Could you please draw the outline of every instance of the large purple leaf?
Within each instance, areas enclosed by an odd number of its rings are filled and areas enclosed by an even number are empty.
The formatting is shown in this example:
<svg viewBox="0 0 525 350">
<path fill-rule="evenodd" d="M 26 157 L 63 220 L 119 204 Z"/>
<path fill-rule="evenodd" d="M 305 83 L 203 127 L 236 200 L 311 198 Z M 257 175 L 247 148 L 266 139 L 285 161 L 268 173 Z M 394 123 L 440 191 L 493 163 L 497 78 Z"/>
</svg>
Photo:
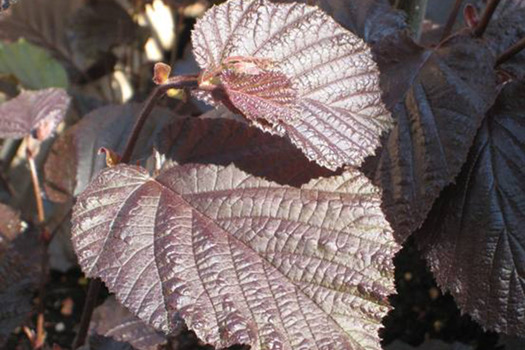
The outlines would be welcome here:
<svg viewBox="0 0 525 350">
<path fill-rule="evenodd" d="M 4 204 L 0 204 L 0 347 L 3 347 L 8 335 L 17 327 L 29 317 L 32 305 L 33 292 L 39 281 L 40 275 L 38 240 L 33 231 L 23 232 L 22 224 L 17 213 Z"/>
<path fill-rule="evenodd" d="M 483 123 L 456 184 L 447 189 L 436 203 L 427 221 L 416 237 L 427 258 L 439 284 L 445 290 L 451 292 L 460 308 L 471 315 L 486 328 L 504 333 L 525 335 L 525 166 L 525 82 L 516 82 L 507 85 Z"/>
<path fill-rule="evenodd" d="M 266 0 L 231 0 L 209 10 L 196 25 L 192 37 L 195 56 L 199 64 L 205 71 L 203 77 L 214 76 L 220 79 L 222 70 L 230 67 L 230 61 L 239 58 L 244 62 L 255 59 L 255 66 L 265 74 L 269 71 L 285 75 L 297 91 L 296 113 L 292 113 L 285 118 L 279 118 L 280 128 L 274 127 L 274 131 L 282 129 L 307 157 L 321 165 L 333 170 L 346 164 L 359 165 L 365 157 L 373 153 L 379 142 L 379 135 L 390 127 L 390 115 L 381 102 L 378 71 L 367 44 L 345 29 L 316 7 L 299 4 L 273 4 Z M 267 62 L 267 67 L 261 67 L 260 62 Z"/>
<path fill-rule="evenodd" d="M 365 169 L 370 169 L 375 182 L 383 191 L 383 208 L 400 241 L 404 239 L 421 225 L 440 191 L 452 182 L 461 169 L 482 119 L 494 101 L 496 93 L 496 77 L 493 67 L 495 58 L 483 42 L 472 38 L 467 34 L 454 37 L 434 50 L 420 48 L 407 38 L 398 38 L 398 42 L 406 44 L 393 51 L 388 50 L 393 45 L 378 48 L 382 71 L 385 72 L 382 83 L 388 103 L 397 122 L 384 144 L 380 155 L 366 164 Z"/>
<path fill-rule="evenodd" d="M 0 105 L 0 138 L 21 138 L 30 134 L 37 139 L 43 140 L 49 137 L 54 131 L 59 123 L 65 116 L 70 102 L 70 98 L 64 89 L 57 88 L 49 88 L 44 90 L 34 91 L 24 91 L 11 100 Z"/>
<path fill-rule="evenodd" d="M 163 130 L 156 143 L 158 151 L 171 160 L 175 160 L 178 164 L 199 163 L 225 165 L 233 163 L 242 170 L 251 174 L 265 178 L 278 183 L 299 186 L 314 178 L 332 175 L 333 173 L 309 160 L 294 146 L 287 139 L 265 133 L 240 121 L 222 118 L 182 118 L 175 121 Z"/>
<path fill-rule="evenodd" d="M 140 104 L 131 103 L 123 105 L 112 105 L 99 108 L 86 115 L 81 121 L 61 135 L 54 144 L 44 166 L 46 191 L 52 200 L 62 202 L 67 200 L 81 192 L 98 172 L 106 166 L 105 158 L 97 152 L 102 147 L 121 153 L 124 149 L 126 143 L 141 108 Z M 155 136 L 166 125 L 175 119 L 175 115 L 167 109 L 156 108 L 148 119 L 140 135 L 132 157 L 133 162 L 139 162 L 144 165 L 146 160 L 151 154 Z"/>
<path fill-rule="evenodd" d="M 172 333 L 180 318 L 202 339 L 218 348 L 240 343 L 251 345 L 253 349 L 380 349 L 377 331 L 388 308 L 387 296 L 393 291 L 392 258 L 399 248 L 380 209 L 380 193 L 357 171 L 346 172 L 342 175 L 313 181 L 299 188 L 283 186 L 246 174 L 233 166 L 197 165 L 175 166 L 153 179 L 143 168 L 120 165 L 103 171 L 78 198 L 73 217 L 73 241 L 81 266 L 88 276 L 101 277 L 120 302 L 141 319 L 167 333 Z"/>
</svg>

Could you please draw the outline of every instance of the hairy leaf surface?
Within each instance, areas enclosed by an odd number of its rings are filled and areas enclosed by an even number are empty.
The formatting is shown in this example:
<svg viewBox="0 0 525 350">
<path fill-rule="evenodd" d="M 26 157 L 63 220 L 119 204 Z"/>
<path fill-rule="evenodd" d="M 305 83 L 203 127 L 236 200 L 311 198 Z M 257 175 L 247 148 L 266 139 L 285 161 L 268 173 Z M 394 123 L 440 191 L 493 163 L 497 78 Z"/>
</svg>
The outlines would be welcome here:
<svg viewBox="0 0 525 350">
<path fill-rule="evenodd" d="M 63 88 L 67 88 L 68 84 L 67 74 L 62 66 L 50 56 L 48 52 L 23 40 L 19 40 L 18 42 L 9 44 L 0 43 L 0 76 L 5 75 L 13 75 L 22 84 L 24 88 L 37 90 L 52 87 Z"/>
<path fill-rule="evenodd" d="M 8 335 L 30 316 L 31 306 L 34 289 L 38 285 L 40 273 L 38 242 L 37 237 L 30 232 L 22 233 L 22 224 L 17 213 L 4 204 L 0 204 L 0 346 L 3 347 Z"/>
<path fill-rule="evenodd" d="M 444 290 L 451 292 L 460 308 L 490 330 L 511 334 L 525 335 L 525 233 L 523 229 L 525 222 L 525 130 L 525 82 L 508 84 L 480 128 L 467 160 L 455 184 L 443 193 L 433 209 L 428 220 L 416 237 L 428 260 L 438 282 Z"/>
<path fill-rule="evenodd" d="M 118 342 L 125 343 L 129 343 L 131 347 L 143 350 L 157 350 L 160 345 L 166 343 L 166 338 L 163 334 L 156 331 L 150 326 L 146 324 L 135 316 L 130 313 L 126 308 L 116 301 L 114 297 L 110 297 L 100 306 L 94 311 L 90 326 L 91 332 L 104 337 L 108 337 Z"/>
<path fill-rule="evenodd" d="M 192 38 L 195 57 L 206 75 L 217 75 L 231 59 L 240 57 L 243 62 L 253 59 L 270 63 L 266 70 L 283 74 L 290 80 L 297 93 L 298 113 L 289 115 L 285 118 L 280 118 L 280 128 L 274 127 L 272 131 L 283 130 L 308 158 L 332 170 L 347 164 L 359 165 L 367 155 L 372 154 L 379 142 L 379 135 L 390 127 L 390 115 L 381 102 L 378 71 L 367 44 L 338 24 L 318 8 L 301 4 L 273 4 L 266 0 L 231 0 L 209 10 L 196 25 Z M 273 119 L 266 122 L 274 124 Z"/>
<path fill-rule="evenodd" d="M 54 144 L 44 166 L 46 191 L 52 200 L 62 202 L 67 200 L 81 192 L 98 172 L 106 166 L 104 156 L 98 154 L 98 150 L 103 147 L 121 154 L 140 110 L 140 104 L 131 103 L 123 105 L 112 105 L 99 108 L 86 115 L 81 121 L 61 135 Z M 166 125 L 174 119 L 175 115 L 166 109 L 156 108 L 148 119 L 140 135 L 131 160 L 145 165 L 146 158 L 151 155 L 155 136 Z"/>
<path fill-rule="evenodd" d="M 44 90 L 34 91 L 24 91 L 14 98 L 0 105 L 0 137 L 5 138 L 21 138 L 30 134 L 38 140 L 44 140 L 50 136 L 65 116 L 70 102 L 70 98 L 65 90 L 57 88 L 49 88 Z"/>
<path fill-rule="evenodd" d="M 251 345 L 253 349 L 310 349 L 314 348 L 349 349 L 380 348 L 377 331 L 388 308 L 387 295 L 393 291 L 392 258 L 399 248 L 380 209 L 380 193 L 357 171 L 347 172 L 340 176 L 313 181 L 299 188 L 281 186 L 244 173 L 233 166 L 197 165 L 176 166 L 153 178 L 141 167 L 120 165 L 103 171 L 78 198 L 73 217 L 73 242 L 81 265 L 88 276 L 100 276 L 123 304 L 142 320 L 167 333 L 172 332 L 181 318 L 204 341 L 220 348 L 240 343 Z"/>
<path fill-rule="evenodd" d="M 156 146 L 159 152 L 165 155 L 169 159 L 174 160 L 180 164 L 195 163 L 226 165 L 233 163 L 243 171 L 283 184 L 299 186 L 314 178 L 333 175 L 333 173 L 309 160 L 294 146 L 287 139 L 265 133 L 256 128 L 251 127 L 244 122 L 230 119 L 219 118 L 215 119 L 205 118 L 184 118 L 175 121 L 164 129 L 157 140 Z"/>
<path fill-rule="evenodd" d="M 494 57 L 484 43 L 459 34 L 435 50 L 425 50 L 403 38 L 409 45 L 394 51 L 384 50 L 380 56 L 381 67 L 384 72 L 382 84 L 385 88 L 389 105 L 397 122 L 389 137 L 384 141 L 381 154 L 364 168 L 373 168 L 372 175 L 376 184 L 383 189 L 383 208 L 399 239 L 403 240 L 422 224 L 433 203 L 442 189 L 452 182 L 461 169 L 482 119 L 494 100 L 496 93 L 496 77 L 493 69 Z"/>
</svg>

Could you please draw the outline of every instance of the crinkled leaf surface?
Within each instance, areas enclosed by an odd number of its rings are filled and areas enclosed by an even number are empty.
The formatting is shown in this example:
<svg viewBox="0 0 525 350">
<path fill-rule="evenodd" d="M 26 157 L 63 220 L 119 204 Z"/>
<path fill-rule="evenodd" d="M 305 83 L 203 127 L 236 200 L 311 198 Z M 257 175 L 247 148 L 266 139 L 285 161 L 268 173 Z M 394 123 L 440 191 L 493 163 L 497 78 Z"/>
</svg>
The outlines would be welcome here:
<svg viewBox="0 0 525 350">
<path fill-rule="evenodd" d="M 397 124 L 383 143 L 382 153 L 376 158 L 371 160 L 372 176 L 376 184 L 383 189 L 383 208 L 399 239 L 403 240 L 422 224 L 433 203 L 442 189 L 452 182 L 461 169 L 482 119 L 496 97 L 496 77 L 493 69 L 494 57 L 484 43 L 459 34 L 435 50 L 424 50 L 412 43 L 408 47 L 392 52 L 385 50 L 380 58 L 385 90 Z M 403 93 L 395 89 L 406 88 Z"/>
<path fill-rule="evenodd" d="M 379 134 L 390 127 L 390 115 L 381 102 L 378 71 L 368 47 L 361 39 L 346 30 L 318 8 L 301 4 L 273 4 L 266 0 L 231 0 L 209 10 L 195 26 L 192 38 L 195 56 L 200 66 L 208 72 L 220 71 L 226 60 L 236 57 L 264 59 L 273 62 L 270 70 L 280 72 L 290 79 L 297 92 L 298 115 L 280 123 L 288 136 L 305 154 L 308 158 L 332 170 L 346 164 L 359 165 L 366 156 L 372 153 L 379 143 Z"/>
<path fill-rule="evenodd" d="M 313 0 L 315 1 L 303 0 L 296 1 L 290 0 L 277 0 L 277 2 L 300 2 L 318 6 L 329 15 L 344 27 L 363 38 L 368 43 L 375 43 L 379 41 L 383 38 L 396 33 L 406 27 L 405 17 L 401 11 L 394 11 L 391 6 L 388 0 Z"/>
<path fill-rule="evenodd" d="M 114 297 L 110 297 L 100 306 L 94 311 L 90 326 L 91 332 L 104 337 L 109 337 L 118 342 L 129 343 L 131 347 L 143 350 L 157 350 L 158 346 L 166 343 L 166 338 L 163 334 L 156 331 L 150 326 L 146 324 L 135 316 L 130 313 L 126 308 L 116 301 Z"/>
<path fill-rule="evenodd" d="M 50 56 L 48 52 L 23 40 L 19 40 L 18 42 L 9 44 L 7 43 L 0 43 L 0 75 L 13 75 L 22 84 L 24 88 L 37 90 L 50 87 L 67 88 L 68 84 L 67 74 L 62 66 Z"/>
<path fill-rule="evenodd" d="M 140 104 L 130 103 L 123 105 L 112 105 L 99 108 L 86 115 L 81 121 L 61 135 L 54 144 L 44 166 L 46 192 L 52 200 L 62 202 L 67 200 L 81 192 L 98 172 L 106 166 L 104 156 L 97 153 L 103 147 L 110 149 L 120 154 L 123 152 L 126 143 L 141 108 Z M 132 157 L 132 161 L 144 164 L 147 158 L 151 155 L 155 136 L 166 125 L 173 121 L 176 116 L 167 109 L 155 108 L 141 131 L 138 142 Z"/>
<path fill-rule="evenodd" d="M 65 90 L 57 88 L 49 88 L 44 90 L 34 91 L 23 91 L 15 98 L 0 105 L 0 137 L 5 138 L 21 138 L 27 135 L 31 135 L 37 139 L 43 140 L 50 136 L 65 116 L 69 106 L 70 98 Z"/>
<path fill-rule="evenodd" d="M 286 187 L 246 174 L 233 166 L 197 165 L 176 166 L 152 179 L 143 168 L 121 165 L 103 171 L 78 198 L 73 217 L 73 241 L 80 263 L 87 275 L 101 277 L 120 302 L 141 319 L 167 333 L 173 332 L 180 318 L 204 341 L 220 348 L 241 342 L 255 349 L 310 349 L 314 348 L 347 349 L 380 348 L 377 330 L 388 308 L 387 295 L 393 291 L 392 258 L 399 248 L 380 209 L 380 194 L 359 171 L 351 171 L 339 176 L 313 181 L 299 188 Z"/>
<path fill-rule="evenodd" d="M 429 262 L 438 282 L 444 290 L 451 292 L 460 308 L 490 330 L 525 336 L 525 233 L 523 228 L 525 224 L 525 110 L 525 83 L 519 82 L 507 85 L 481 126 L 467 160 L 455 184 L 445 191 L 435 205 L 426 223 L 416 236 Z"/>
<path fill-rule="evenodd" d="M 37 236 L 29 232 L 22 233 L 22 224 L 17 213 L 4 204 L 0 204 L 0 346 L 2 346 L 11 332 L 29 317 L 34 289 L 39 282 L 40 272 L 38 242 Z"/>
<path fill-rule="evenodd" d="M 180 164 L 195 163 L 226 165 L 233 163 L 240 169 L 253 175 L 259 176 L 283 184 L 299 186 L 314 178 L 333 175 L 333 173 L 309 160 L 294 146 L 287 139 L 265 133 L 254 127 L 250 127 L 247 123 L 231 119 L 219 118 L 214 119 L 206 118 L 182 118 L 175 121 L 164 129 L 157 139 L 156 148 L 169 159 L 174 160 Z"/>
</svg>

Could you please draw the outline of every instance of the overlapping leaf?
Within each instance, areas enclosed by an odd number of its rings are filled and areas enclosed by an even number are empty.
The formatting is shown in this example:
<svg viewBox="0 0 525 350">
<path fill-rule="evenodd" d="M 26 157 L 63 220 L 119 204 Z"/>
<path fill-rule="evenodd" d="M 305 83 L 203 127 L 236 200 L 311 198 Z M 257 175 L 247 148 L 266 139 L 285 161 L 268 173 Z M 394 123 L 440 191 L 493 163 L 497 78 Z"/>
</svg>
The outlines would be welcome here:
<svg viewBox="0 0 525 350">
<path fill-rule="evenodd" d="M 366 44 L 359 38 L 343 28 L 316 7 L 299 4 L 273 4 L 266 0 L 232 0 L 213 8 L 197 23 L 192 37 L 195 56 L 200 66 L 210 75 L 222 70 L 225 63 L 233 58 L 240 57 L 244 60 L 255 59 L 270 62 L 263 70 L 275 71 L 285 75 L 297 91 L 298 116 L 291 115 L 280 123 L 288 136 L 305 154 L 308 158 L 332 170 L 346 164 L 357 165 L 376 148 L 379 142 L 379 135 L 390 126 L 390 116 L 382 104 L 376 65 Z"/>
<path fill-rule="evenodd" d="M 132 103 L 120 106 L 112 105 L 99 108 L 86 115 L 81 121 L 61 135 L 54 144 L 44 167 L 46 191 L 52 200 L 62 202 L 81 192 L 98 172 L 105 167 L 105 158 L 98 154 L 98 150 L 103 147 L 121 153 L 130 134 L 135 121 L 140 111 L 140 105 Z M 166 125 L 176 117 L 168 110 L 156 107 L 142 130 L 132 158 L 134 162 L 140 161 L 142 165 L 151 154 L 155 136 Z"/>
<path fill-rule="evenodd" d="M 13 75 L 22 84 L 24 88 L 37 90 L 52 87 L 67 88 L 68 84 L 68 80 L 67 75 L 63 67 L 50 56 L 48 52 L 43 49 L 30 44 L 24 40 L 19 40 L 18 42 L 9 44 L 0 43 L 0 75 Z"/>
<path fill-rule="evenodd" d="M 233 163 L 239 168 L 253 175 L 262 177 L 283 184 L 299 186 L 314 178 L 333 175 L 333 173 L 309 160 L 294 146 L 287 139 L 265 133 L 242 122 L 230 119 L 219 118 L 215 119 L 205 118 L 184 118 L 175 121 L 163 130 L 156 143 L 158 151 L 163 154 L 169 159 L 174 160 L 181 164 L 196 163 L 226 165 Z"/>
<path fill-rule="evenodd" d="M 59 122 L 63 120 L 69 107 L 70 99 L 65 90 L 57 88 L 50 88 L 37 91 L 24 91 L 15 98 L 0 105 L 0 137 L 5 138 L 21 138 L 27 135 L 31 135 L 39 140 L 43 140 L 50 136 L 54 131 Z"/>
<path fill-rule="evenodd" d="M 37 237 L 29 232 L 22 234 L 22 224 L 17 214 L 6 205 L 0 203 L 0 346 L 3 346 L 9 334 L 24 321 L 29 317 L 34 289 L 38 283 L 40 270 L 38 257 L 39 253 Z"/>
<path fill-rule="evenodd" d="M 110 297 L 100 306 L 94 311 L 90 326 L 91 332 L 100 336 L 112 338 L 115 341 L 123 343 L 129 343 L 132 348 L 143 350 L 157 350 L 160 345 L 166 343 L 166 337 L 149 326 L 132 314 L 112 297 Z"/>
<path fill-rule="evenodd" d="M 310 349 L 314 348 L 347 349 L 379 349 L 378 327 L 388 308 L 387 295 L 393 291 L 392 258 L 398 247 L 380 209 L 380 193 L 359 172 L 351 171 L 339 176 L 313 181 L 299 188 L 281 186 L 244 173 L 233 166 L 197 165 L 176 166 L 153 178 L 141 167 L 120 165 L 103 171 L 78 198 L 73 217 L 73 241 L 81 265 L 88 276 L 100 276 L 123 304 L 142 320 L 167 333 L 171 333 L 181 317 L 202 340 L 218 347 L 241 343 L 251 345 L 253 349 Z"/>
<path fill-rule="evenodd" d="M 426 223 L 416 236 L 419 244 L 424 251 L 438 282 L 444 290 L 451 292 L 460 308 L 471 315 L 484 326 L 495 331 L 512 334 L 525 335 L 525 206 L 525 114 L 525 82 L 510 83 L 506 86 L 478 133 L 465 165 L 455 184 L 443 193 L 433 209 Z"/>
<path fill-rule="evenodd" d="M 394 51 L 387 50 L 393 45 L 387 44 L 386 48 L 378 48 L 383 78 L 382 84 L 386 92 L 387 104 L 392 108 L 397 124 L 383 144 L 382 153 L 364 168 L 374 167 L 372 176 L 375 182 L 383 191 L 383 208 L 399 239 L 403 240 L 422 224 L 433 203 L 442 189 L 452 182 L 461 169 L 482 119 L 494 100 L 496 93 L 496 77 L 493 69 L 494 57 L 482 41 L 473 39 L 468 34 L 456 36 L 435 50 L 426 50 L 418 47 L 406 38 L 397 40 L 408 43 Z"/>
</svg>

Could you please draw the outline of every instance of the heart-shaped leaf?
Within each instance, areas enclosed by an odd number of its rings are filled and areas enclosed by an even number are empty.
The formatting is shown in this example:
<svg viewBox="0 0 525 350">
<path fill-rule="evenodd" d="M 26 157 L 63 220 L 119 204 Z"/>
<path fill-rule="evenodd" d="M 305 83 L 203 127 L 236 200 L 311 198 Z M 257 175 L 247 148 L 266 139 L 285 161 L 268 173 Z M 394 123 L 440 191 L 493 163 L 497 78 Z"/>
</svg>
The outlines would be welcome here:
<svg viewBox="0 0 525 350">
<path fill-rule="evenodd" d="M 17 327 L 30 316 L 34 291 L 39 281 L 40 275 L 39 242 L 37 236 L 31 231 L 23 233 L 22 224 L 17 213 L 4 204 L 0 204 L 0 347 L 3 347 L 8 335 Z"/>
<path fill-rule="evenodd" d="M 496 75 L 494 71 L 494 57 L 483 41 L 474 39 L 469 34 L 455 36 L 434 50 L 420 48 L 408 38 L 398 38 L 398 50 L 389 50 L 393 45 L 387 42 L 385 47 L 377 46 L 377 51 L 384 73 L 382 80 L 388 104 L 392 109 L 397 123 L 384 143 L 381 154 L 363 168 L 370 169 L 375 182 L 383 191 L 383 209 L 401 242 L 421 225 L 440 191 L 452 182 L 461 169 L 482 119 L 496 97 Z"/>
<path fill-rule="evenodd" d="M 294 146 L 287 139 L 265 133 L 240 121 L 222 118 L 206 118 L 217 111 L 212 111 L 199 118 L 182 118 L 175 121 L 164 129 L 157 139 L 156 146 L 160 153 L 180 164 L 195 163 L 226 165 L 233 163 L 240 169 L 253 175 L 259 176 L 281 184 L 299 186 L 315 178 L 332 175 L 333 173 L 309 160 Z"/>
<path fill-rule="evenodd" d="M 30 135 L 39 140 L 43 140 L 49 137 L 55 130 L 58 124 L 62 121 L 65 116 L 69 106 L 70 98 L 65 90 L 57 88 L 51 88 L 37 91 L 24 91 L 11 100 L 0 105 L 0 137 L 5 138 L 21 138 L 25 136 Z"/>
<path fill-rule="evenodd" d="M 525 335 L 525 225 L 525 130 L 525 82 L 507 84 L 479 130 L 467 161 L 454 185 L 449 187 L 440 197 L 425 224 L 416 237 L 427 258 L 439 284 L 445 290 L 451 292 L 460 308 L 471 315 L 485 327 L 502 333 Z"/>
<path fill-rule="evenodd" d="M 275 113 L 271 112 L 269 118 L 261 119 L 267 109 L 262 107 L 256 115 L 259 120 L 255 125 L 280 133 L 286 133 L 308 158 L 332 170 L 347 164 L 359 165 L 365 157 L 373 153 L 379 142 L 379 135 L 390 127 L 390 115 L 381 102 L 378 71 L 367 44 L 345 29 L 316 7 L 299 4 L 273 4 L 266 0 L 231 0 L 209 10 L 196 25 L 192 37 L 195 57 L 204 70 L 203 81 L 208 89 L 210 84 L 219 89 L 229 84 L 222 78 L 222 73 L 231 68 L 231 62 L 251 62 L 252 66 L 262 77 L 253 78 L 259 82 L 266 74 L 280 74 L 290 81 L 298 96 L 289 111 L 274 119 Z M 245 102 L 236 103 L 229 97 L 234 107 L 246 115 Z M 264 105 L 275 105 L 275 98 L 265 100 Z"/>
<path fill-rule="evenodd" d="M 299 188 L 278 185 L 244 173 L 233 166 L 197 165 L 175 166 L 153 179 L 143 168 L 120 165 L 103 170 L 79 197 L 73 213 L 73 243 L 83 270 L 91 277 L 100 276 L 121 303 L 141 319 L 167 333 L 172 332 L 181 318 L 204 341 L 220 348 L 239 343 L 251 345 L 251 349 L 380 349 L 377 331 L 388 308 L 387 296 L 393 291 L 393 256 L 399 249 L 380 209 L 380 193 L 363 175 L 354 170 L 339 176 L 313 181 Z"/>
</svg>

